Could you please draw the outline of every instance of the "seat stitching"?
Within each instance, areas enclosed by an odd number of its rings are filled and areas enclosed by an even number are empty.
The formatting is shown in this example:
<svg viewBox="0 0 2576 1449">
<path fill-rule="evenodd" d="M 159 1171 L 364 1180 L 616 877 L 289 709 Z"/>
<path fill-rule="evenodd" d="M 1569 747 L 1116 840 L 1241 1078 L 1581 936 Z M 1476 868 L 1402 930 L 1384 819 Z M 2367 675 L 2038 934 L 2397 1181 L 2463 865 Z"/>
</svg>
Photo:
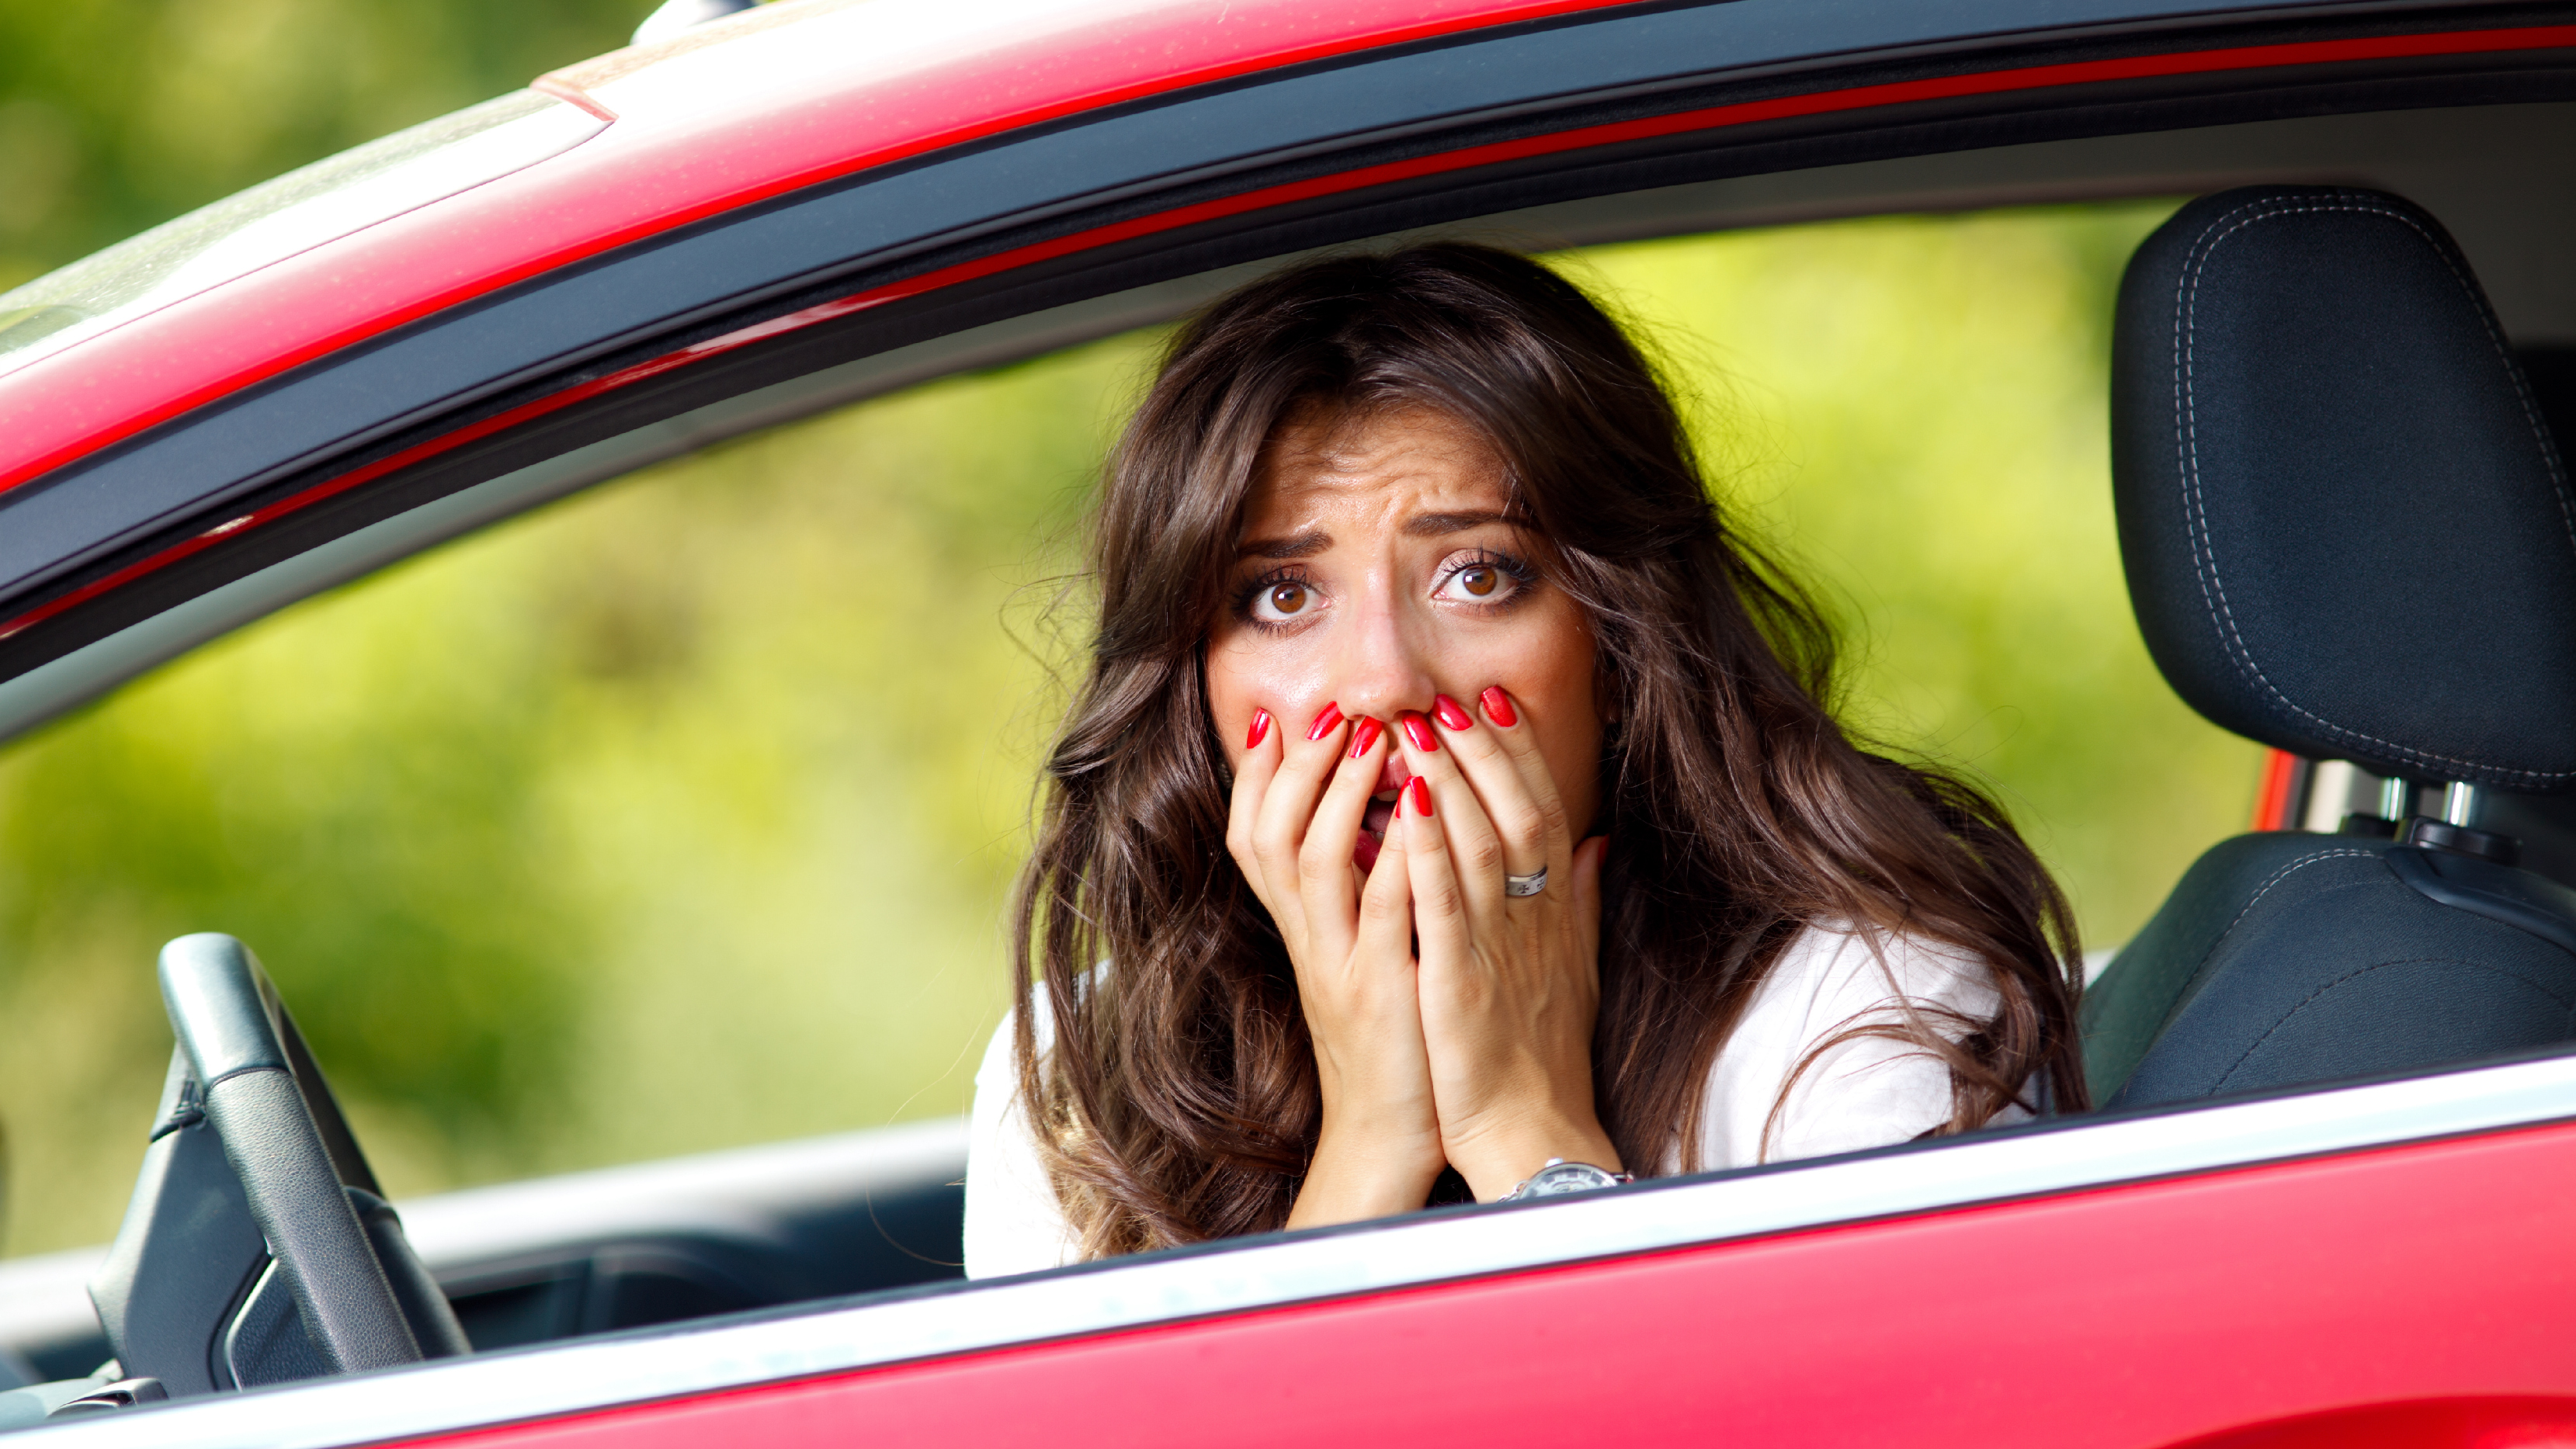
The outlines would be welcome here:
<svg viewBox="0 0 2576 1449">
<path fill-rule="evenodd" d="M 2573 556 L 2576 552 L 2576 504 L 2570 501 L 2565 475 L 2529 392 L 2474 286 L 2428 230 L 2403 212 L 2359 200 L 2287 205 L 2275 200 L 2250 202 L 2212 220 L 2191 246 L 2191 262 L 2177 286 L 2174 347 L 2178 463 L 2186 485 L 2185 518 L 2196 575 L 2233 661 L 2274 701 L 2339 738 L 2377 746 L 2403 759 L 2422 763 L 2458 765 L 2534 782 L 2557 783 L 2576 778 L 2576 771 L 2553 772 L 2507 767 L 2410 747 L 2335 723 L 2287 698 L 2256 662 L 2233 615 L 2220 574 L 2197 458 L 2196 383 L 2192 341 L 2196 328 L 2196 299 L 2202 273 L 2218 245 L 2256 222 L 2294 214 L 2350 212 L 2381 216 L 2404 224 L 2426 242 L 2475 306 L 2488 339 L 2506 368 L 2551 478 Z"/>
<path fill-rule="evenodd" d="M 2423 957 L 2381 962 L 2358 968 L 2320 986 L 2266 1030 L 2222 1075 L 2211 1089 L 2213 1093 L 2223 1089 L 2270 1037 L 2288 1025 L 2291 1019 L 2330 991 L 2372 971 L 2405 964 L 2447 963 L 2503 977 L 2541 992 L 2565 1011 L 2576 1014 L 2576 1004 L 2561 994 L 2526 978 L 2483 963 L 2448 957 Z"/>
<path fill-rule="evenodd" d="M 2229 936 L 2268 892 L 2289 875 L 2309 865 L 2339 858 L 2378 858 L 2378 852 L 2364 849 L 2342 848 L 2322 851 L 2300 857 L 2282 866 L 2259 885 L 2232 919 L 2213 939 L 2185 983 L 2196 977 Z M 2158 1023 L 2157 1032 L 2160 1036 L 2184 1004 L 2179 995 Z"/>
<path fill-rule="evenodd" d="M 2324 728 L 2330 734 L 2387 748 L 2403 758 L 2495 770 L 2523 779 L 2557 781 L 2576 776 L 2576 772 L 2547 772 L 2509 768 L 2412 748 L 2337 724 L 2290 700 L 2265 674 L 2244 642 L 2219 574 L 2197 459 L 2195 372 L 2188 340 L 2196 331 L 2196 295 L 2202 272 L 2219 244 L 2258 221 L 2294 214 L 2349 212 L 2377 215 L 2400 222 L 2425 240 L 2475 305 L 2476 291 L 2426 229 L 2401 212 L 2359 201 L 2284 205 L 2276 201 L 2252 202 L 2212 221 L 2193 245 L 2193 260 L 2176 294 L 2176 386 L 2179 404 L 2178 447 L 2191 501 L 2184 512 L 2206 603 L 2213 602 L 2234 662 L 2280 705 Z M 2481 307 L 2482 326 L 2517 385 L 2518 398 L 2552 468 L 2552 480 L 2572 547 L 2576 550 L 2576 513 L 2571 513 L 2564 484 L 2528 394 Z M 2248 211 L 2260 214 L 2227 223 Z"/>
</svg>

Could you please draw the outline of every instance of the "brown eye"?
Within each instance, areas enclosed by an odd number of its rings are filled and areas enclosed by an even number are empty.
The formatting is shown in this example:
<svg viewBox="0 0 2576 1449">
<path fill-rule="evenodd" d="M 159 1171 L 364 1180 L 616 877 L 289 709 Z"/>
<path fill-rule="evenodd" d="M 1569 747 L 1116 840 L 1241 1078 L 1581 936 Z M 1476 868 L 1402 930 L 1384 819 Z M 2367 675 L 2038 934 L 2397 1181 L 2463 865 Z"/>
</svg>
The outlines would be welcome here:
<svg viewBox="0 0 2576 1449">
<path fill-rule="evenodd" d="M 1271 623 L 1284 623 L 1295 619 L 1310 611 L 1315 601 L 1313 588 L 1301 580 L 1292 578 L 1278 580 L 1262 586 L 1251 597 L 1249 612 L 1256 621 Z"/>
<path fill-rule="evenodd" d="M 1459 564 L 1443 576 L 1434 598 L 1454 603 L 1479 604 L 1501 604 L 1517 598 L 1520 581 L 1497 562 L 1471 560 Z"/>
</svg>

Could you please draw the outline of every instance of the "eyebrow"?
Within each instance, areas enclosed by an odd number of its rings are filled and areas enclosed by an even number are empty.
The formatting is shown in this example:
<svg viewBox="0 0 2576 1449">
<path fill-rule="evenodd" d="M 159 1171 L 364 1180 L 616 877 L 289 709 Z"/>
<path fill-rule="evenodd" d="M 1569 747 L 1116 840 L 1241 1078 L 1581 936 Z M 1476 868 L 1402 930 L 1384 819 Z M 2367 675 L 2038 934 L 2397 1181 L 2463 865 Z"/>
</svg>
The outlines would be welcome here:
<svg viewBox="0 0 2576 1449">
<path fill-rule="evenodd" d="M 1496 523 L 1507 523 L 1512 521 L 1506 514 L 1498 511 L 1463 511 L 1457 512 L 1423 514 L 1408 520 L 1404 527 L 1406 536 L 1419 538 L 1438 537 Z"/>
<path fill-rule="evenodd" d="M 1326 551 L 1333 545 L 1331 535 L 1318 529 L 1287 537 L 1245 540 L 1237 547 L 1238 558 L 1283 559 L 1307 558 Z M 1495 523 L 1510 523 L 1509 515 L 1495 511 L 1466 511 L 1422 514 L 1407 520 L 1402 531 L 1409 537 L 1424 538 L 1444 536 Z"/>
<path fill-rule="evenodd" d="M 1272 559 L 1295 559 L 1309 557 L 1327 551 L 1332 543 L 1330 535 L 1320 530 L 1312 530 L 1286 538 L 1245 540 L 1237 548 L 1238 557 Z"/>
</svg>

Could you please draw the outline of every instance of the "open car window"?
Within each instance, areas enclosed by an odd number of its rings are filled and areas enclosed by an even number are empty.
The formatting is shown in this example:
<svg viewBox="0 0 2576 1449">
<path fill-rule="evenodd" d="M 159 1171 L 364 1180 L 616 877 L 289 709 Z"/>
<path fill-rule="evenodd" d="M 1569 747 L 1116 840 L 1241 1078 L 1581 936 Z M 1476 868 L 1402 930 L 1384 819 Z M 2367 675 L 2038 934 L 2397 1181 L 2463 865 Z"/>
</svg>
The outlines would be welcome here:
<svg viewBox="0 0 2576 1449">
<path fill-rule="evenodd" d="M 1150 372 L 1163 332 L 1152 327 L 914 385 L 698 449 L 574 493 L 495 523 L 254 622 L 15 742 L 0 760 L 0 841 L 16 891 L 5 926 L 32 1037 L 60 1047 L 13 1061 L 12 1166 L 53 1188 L 11 1214 L 8 1255 L 68 1253 L 105 1239 L 123 1207 L 167 1039 L 143 964 L 161 939 L 218 921 L 263 953 L 396 1197 L 461 1191 L 458 1223 L 512 1211 L 484 1185 L 953 1116 L 968 1106 L 975 1060 L 1007 1000 L 1002 923 L 1039 757 L 1084 635 L 1078 525 L 1104 450 Z M 2102 438 L 2110 299 L 2127 254 L 2175 203 L 2149 200 L 1866 218 L 1578 248 L 1551 258 L 1618 308 L 1671 372 L 1723 504 L 1816 581 L 1854 648 L 1846 719 L 1869 741 L 1960 768 L 1997 789 L 2077 901 L 2094 970 L 2139 926 L 2200 848 L 2241 828 L 2263 773 L 2262 750 L 2193 716 L 2145 657 L 2122 586 Z M 500 1267 L 528 1242 L 460 1227 L 467 1322 L 497 1346 L 809 1296 L 793 1267 L 654 1262 L 617 1269 L 646 1287 L 562 1286 L 563 1263 Z M 868 1227 L 896 1268 L 821 1274 L 824 1290 L 937 1279 L 957 1269 L 952 1202 Z M 956 1136 L 910 1139 L 944 1164 Z"/>
<path fill-rule="evenodd" d="M 1002 919 L 1038 760 L 1085 627 L 1076 528 L 1106 443 L 1150 370 L 1161 332 L 1147 328 L 991 371 L 952 376 L 693 452 L 479 532 L 253 623 L 11 747 L 0 777 L 19 910 L 9 919 L 41 1040 L 87 1043 L 12 1084 L 19 1171 L 65 1185 L 12 1217 L 14 1252 L 77 1248 L 114 1229 L 166 1049 L 144 965 L 161 940 L 214 922 L 253 945 L 278 979 L 396 1197 L 963 1112 L 977 1055 L 1006 998 Z M 2199 848 L 2242 823 L 2260 752 L 2189 715 L 2145 659 L 2121 587 L 2102 447 L 2109 297 L 2128 250 L 2173 204 L 2156 201 L 1859 220 L 1591 248 L 1557 260 L 1629 315 L 1681 384 L 1722 501 L 1818 580 L 1856 647 L 1851 719 L 1869 737 L 1966 768 L 1999 787 L 2083 904 L 2088 941 L 2116 946 Z"/>
</svg>

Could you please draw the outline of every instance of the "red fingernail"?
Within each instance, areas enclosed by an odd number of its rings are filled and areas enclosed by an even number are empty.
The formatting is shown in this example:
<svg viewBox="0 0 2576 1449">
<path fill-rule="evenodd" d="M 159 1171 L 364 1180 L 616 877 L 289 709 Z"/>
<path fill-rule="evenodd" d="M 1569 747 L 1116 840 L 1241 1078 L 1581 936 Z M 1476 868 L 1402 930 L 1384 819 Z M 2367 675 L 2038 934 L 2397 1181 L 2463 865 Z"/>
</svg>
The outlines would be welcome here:
<svg viewBox="0 0 2576 1449">
<path fill-rule="evenodd" d="M 1348 756 L 1354 760 L 1363 757 L 1375 745 L 1383 731 L 1382 725 L 1373 717 L 1360 718 Z"/>
<path fill-rule="evenodd" d="M 1436 752 L 1439 748 L 1438 739 L 1427 718 L 1418 713 L 1408 711 L 1400 714 L 1398 720 L 1409 740 L 1415 749 L 1425 752 Z"/>
<path fill-rule="evenodd" d="M 1517 716 L 1508 697 L 1498 685 L 1481 691 L 1480 699 L 1487 715 L 1496 725 L 1508 728 L 1517 724 Z"/>
<path fill-rule="evenodd" d="M 1436 697 L 1434 714 L 1442 726 L 1453 731 L 1464 730 L 1471 726 L 1472 720 L 1468 713 L 1452 698 L 1443 694 Z"/>
<path fill-rule="evenodd" d="M 1427 780 L 1417 775 L 1408 780 L 1405 789 L 1417 816 L 1427 818 L 1433 814 L 1433 804 Z"/>
<path fill-rule="evenodd" d="M 1309 742 L 1320 740 L 1341 724 L 1344 717 L 1337 703 L 1328 703 L 1324 711 L 1319 714 L 1311 726 L 1307 738 Z"/>
<path fill-rule="evenodd" d="M 1252 716 L 1246 740 L 1246 749 L 1257 748 L 1267 736 L 1272 723 L 1272 718 L 1266 708 L 1257 708 Z"/>
</svg>

